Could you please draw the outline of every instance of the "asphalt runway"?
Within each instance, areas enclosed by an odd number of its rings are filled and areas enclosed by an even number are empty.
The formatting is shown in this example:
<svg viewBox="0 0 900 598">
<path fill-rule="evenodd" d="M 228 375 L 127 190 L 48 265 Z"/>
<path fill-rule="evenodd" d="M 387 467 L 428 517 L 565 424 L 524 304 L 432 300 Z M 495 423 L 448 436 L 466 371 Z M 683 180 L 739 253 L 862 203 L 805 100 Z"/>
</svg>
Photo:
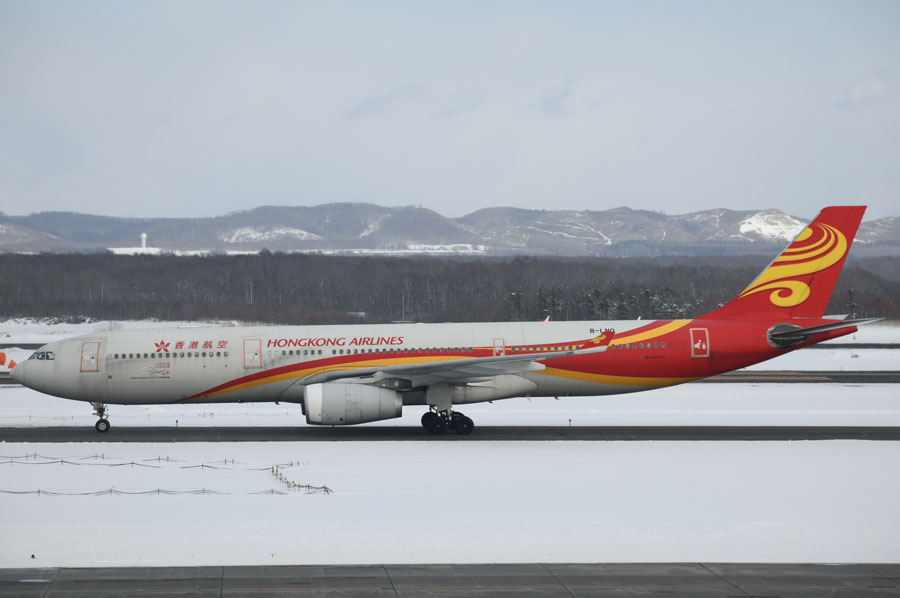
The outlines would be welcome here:
<svg viewBox="0 0 900 598">
<path fill-rule="evenodd" d="M 463 442 L 470 441 L 778 441 L 850 439 L 857 440 L 900 441 L 900 427 L 767 426 L 763 427 L 723 426 L 642 426 L 611 427 L 519 426 L 478 426 L 470 437 L 451 433 L 435 436 L 416 426 L 384 426 L 318 427 L 314 426 L 276 427 L 117 427 L 114 421 L 109 433 L 97 433 L 91 426 L 41 427 L 0 427 L 0 442 L 42 442 L 47 443 L 80 442 L 117 443 L 126 442 L 157 443 L 188 442 L 269 442 L 374 441 Z"/>
<path fill-rule="evenodd" d="M 309 596 L 424 597 L 565 596 L 618 596 L 641 597 L 665 595 L 695 598 L 724 598 L 745 596 L 790 596 L 794 598 L 848 597 L 900 597 L 900 565 L 800 565 L 683 563 L 679 564 L 534 564 L 426 565 L 205 567 L 0 569 L 0 596 L 74 598 L 134 595 L 219 597 L 224 596 Z"/>
</svg>

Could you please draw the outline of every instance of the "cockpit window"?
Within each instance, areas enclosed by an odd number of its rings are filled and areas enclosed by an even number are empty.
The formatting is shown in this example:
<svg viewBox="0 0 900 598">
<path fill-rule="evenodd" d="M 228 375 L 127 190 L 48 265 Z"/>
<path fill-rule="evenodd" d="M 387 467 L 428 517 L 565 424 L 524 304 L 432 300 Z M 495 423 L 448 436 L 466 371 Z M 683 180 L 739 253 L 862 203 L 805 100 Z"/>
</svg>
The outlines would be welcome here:
<svg viewBox="0 0 900 598">
<path fill-rule="evenodd" d="M 36 352 L 31 355 L 28 359 L 47 360 L 55 360 L 55 354 L 50 351 L 42 351 L 40 352 Z"/>
</svg>

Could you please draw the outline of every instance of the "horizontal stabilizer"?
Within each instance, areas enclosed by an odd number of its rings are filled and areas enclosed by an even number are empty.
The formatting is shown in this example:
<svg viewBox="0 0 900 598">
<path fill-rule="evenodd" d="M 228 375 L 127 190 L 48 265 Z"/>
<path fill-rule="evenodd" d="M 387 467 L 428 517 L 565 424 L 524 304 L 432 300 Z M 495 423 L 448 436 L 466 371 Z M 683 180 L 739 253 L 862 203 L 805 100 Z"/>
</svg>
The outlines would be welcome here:
<svg viewBox="0 0 900 598">
<path fill-rule="evenodd" d="M 806 341 L 814 334 L 862 325 L 882 320 L 884 318 L 866 318 L 862 319 L 850 319 L 817 326 L 807 327 L 802 327 L 790 324 L 780 324 L 772 328 L 768 333 L 768 338 L 774 345 L 784 348 L 791 347 Z"/>
</svg>

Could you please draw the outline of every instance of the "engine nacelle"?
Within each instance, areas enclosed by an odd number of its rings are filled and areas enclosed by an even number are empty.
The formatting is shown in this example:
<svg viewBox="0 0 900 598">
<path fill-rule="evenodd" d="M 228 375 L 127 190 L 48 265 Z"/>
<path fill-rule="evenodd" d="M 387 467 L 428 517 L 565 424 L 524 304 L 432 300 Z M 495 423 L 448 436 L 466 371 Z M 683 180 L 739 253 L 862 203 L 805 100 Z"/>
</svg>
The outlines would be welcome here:
<svg viewBox="0 0 900 598">
<path fill-rule="evenodd" d="M 321 383 L 307 386 L 304 391 L 304 396 L 306 419 L 309 424 L 330 425 L 350 425 L 400 417 L 402 413 L 402 398 L 397 392 L 372 386 L 350 383 Z"/>
</svg>

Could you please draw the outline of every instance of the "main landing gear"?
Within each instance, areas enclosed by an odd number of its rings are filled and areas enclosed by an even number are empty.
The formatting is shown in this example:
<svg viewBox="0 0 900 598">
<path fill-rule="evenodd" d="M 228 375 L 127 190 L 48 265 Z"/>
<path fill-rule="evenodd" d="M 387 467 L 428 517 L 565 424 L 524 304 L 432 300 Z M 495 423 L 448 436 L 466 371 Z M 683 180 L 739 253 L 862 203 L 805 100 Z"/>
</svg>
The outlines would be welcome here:
<svg viewBox="0 0 900 598">
<path fill-rule="evenodd" d="M 105 404 L 99 403 L 92 403 L 94 410 L 93 414 L 101 418 L 96 422 L 95 427 L 96 431 L 100 433 L 106 433 L 110 428 L 110 423 L 106 418 L 107 408 Z"/>
<path fill-rule="evenodd" d="M 423 415 L 421 421 L 422 426 L 430 433 L 436 435 L 440 435 L 450 431 L 454 431 L 461 435 L 470 435 L 474 429 L 474 421 L 462 413 L 448 410 L 439 412 L 431 410 Z"/>
</svg>

